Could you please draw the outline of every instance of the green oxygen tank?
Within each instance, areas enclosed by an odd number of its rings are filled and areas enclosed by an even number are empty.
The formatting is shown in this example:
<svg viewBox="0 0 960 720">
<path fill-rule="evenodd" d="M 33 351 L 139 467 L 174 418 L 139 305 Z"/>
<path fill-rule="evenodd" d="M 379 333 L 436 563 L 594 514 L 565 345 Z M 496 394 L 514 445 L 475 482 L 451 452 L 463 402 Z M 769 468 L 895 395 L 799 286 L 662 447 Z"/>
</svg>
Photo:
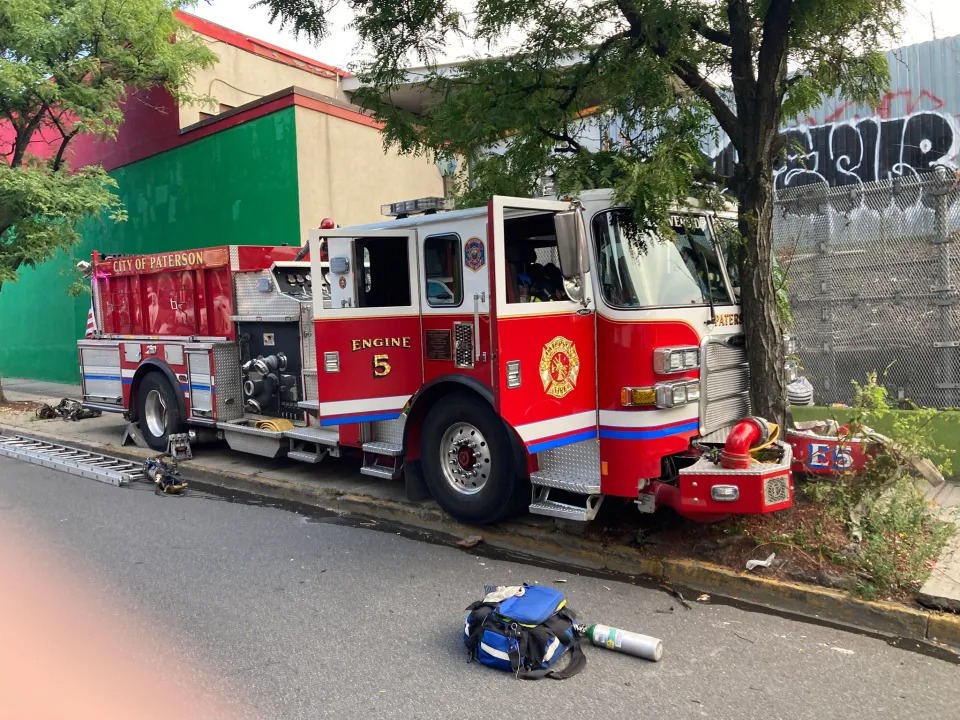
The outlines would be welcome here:
<svg viewBox="0 0 960 720">
<path fill-rule="evenodd" d="M 586 627 L 579 626 L 580 632 L 591 640 L 593 645 L 657 662 L 661 660 L 663 653 L 663 645 L 660 639 L 599 624 L 592 624 Z"/>
</svg>

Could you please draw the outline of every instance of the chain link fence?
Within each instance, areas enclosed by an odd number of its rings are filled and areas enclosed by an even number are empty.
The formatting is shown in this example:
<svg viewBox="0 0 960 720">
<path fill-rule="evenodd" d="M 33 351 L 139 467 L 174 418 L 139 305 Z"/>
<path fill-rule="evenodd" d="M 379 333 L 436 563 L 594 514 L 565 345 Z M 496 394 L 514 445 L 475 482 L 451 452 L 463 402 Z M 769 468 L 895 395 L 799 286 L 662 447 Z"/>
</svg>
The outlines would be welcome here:
<svg viewBox="0 0 960 720">
<path fill-rule="evenodd" d="M 774 241 L 778 262 L 785 271 L 793 319 L 791 334 L 798 339 L 798 353 L 803 372 L 814 386 L 816 404 L 850 403 L 854 394 L 850 380 L 864 381 L 868 372 L 876 370 L 893 398 L 939 409 L 960 406 L 960 250 L 955 246 L 960 233 L 960 176 L 942 167 L 932 172 L 872 183 L 830 187 L 822 183 L 782 189 L 777 196 L 774 219 Z"/>
</svg>

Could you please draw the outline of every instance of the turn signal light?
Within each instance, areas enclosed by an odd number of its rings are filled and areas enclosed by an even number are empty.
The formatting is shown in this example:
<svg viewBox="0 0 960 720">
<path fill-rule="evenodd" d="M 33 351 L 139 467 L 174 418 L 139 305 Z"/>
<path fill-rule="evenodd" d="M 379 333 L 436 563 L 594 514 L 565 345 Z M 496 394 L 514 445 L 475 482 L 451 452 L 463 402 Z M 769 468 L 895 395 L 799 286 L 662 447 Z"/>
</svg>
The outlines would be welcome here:
<svg viewBox="0 0 960 720">
<path fill-rule="evenodd" d="M 621 401 L 622 405 L 627 407 L 640 406 L 651 406 L 656 404 L 657 396 L 655 388 L 649 387 L 640 387 L 636 388 L 630 387 L 624 387 L 621 391 Z"/>
</svg>

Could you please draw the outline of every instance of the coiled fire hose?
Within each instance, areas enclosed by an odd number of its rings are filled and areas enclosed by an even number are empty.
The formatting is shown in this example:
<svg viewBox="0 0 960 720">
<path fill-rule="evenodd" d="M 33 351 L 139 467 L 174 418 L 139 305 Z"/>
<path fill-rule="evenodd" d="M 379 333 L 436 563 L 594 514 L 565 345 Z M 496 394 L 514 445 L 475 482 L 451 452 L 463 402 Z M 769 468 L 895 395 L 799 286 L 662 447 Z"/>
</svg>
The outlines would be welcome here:
<svg viewBox="0 0 960 720">
<path fill-rule="evenodd" d="M 754 456 L 761 451 L 771 446 L 778 440 L 780 433 L 779 425 L 757 417 L 748 417 L 737 424 L 730 433 L 723 448 L 720 453 L 720 466 L 727 469 L 747 469 L 753 464 L 758 462 Z"/>
<path fill-rule="evenodd" d="M 260 420 L 255 423 L 255 428 L 258 429 L 276 432 L 281 432 L 293 429 L 294 425 L 291 421 L 284 419 L 271 419 L 269 420 Z"/>
</svg>

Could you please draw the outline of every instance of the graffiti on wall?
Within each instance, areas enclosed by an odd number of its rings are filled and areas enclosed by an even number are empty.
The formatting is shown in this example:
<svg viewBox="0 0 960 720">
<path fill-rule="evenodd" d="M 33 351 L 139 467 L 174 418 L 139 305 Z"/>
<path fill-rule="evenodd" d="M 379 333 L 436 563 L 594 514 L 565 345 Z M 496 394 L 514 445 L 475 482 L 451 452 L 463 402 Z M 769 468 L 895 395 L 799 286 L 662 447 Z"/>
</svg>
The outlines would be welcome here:
<svg viewBox="0 0 960 720">
<path fill-rule="evenodd" d="M 776 189 L 821 183 L 831 186 L 842 186 L 915 175 L 931 170 L 936 165 L 956 166 L 960 145 L 960 119 L 945 110 L 944 101 L 928 90 L 917 93 L 906 90 L 888 93 L 872 115 L 865 117 L 850 113 L 856 109 L 855 103 L 842 103 L 820 123 L 809 117 L 804 122 L 782 131 L 788 143 L 786 153 L 774 170 Z M 728 142 L 714 158 L 715 167 L 722 175 L 732 175 L 736 152 Z"/>
</svg>

